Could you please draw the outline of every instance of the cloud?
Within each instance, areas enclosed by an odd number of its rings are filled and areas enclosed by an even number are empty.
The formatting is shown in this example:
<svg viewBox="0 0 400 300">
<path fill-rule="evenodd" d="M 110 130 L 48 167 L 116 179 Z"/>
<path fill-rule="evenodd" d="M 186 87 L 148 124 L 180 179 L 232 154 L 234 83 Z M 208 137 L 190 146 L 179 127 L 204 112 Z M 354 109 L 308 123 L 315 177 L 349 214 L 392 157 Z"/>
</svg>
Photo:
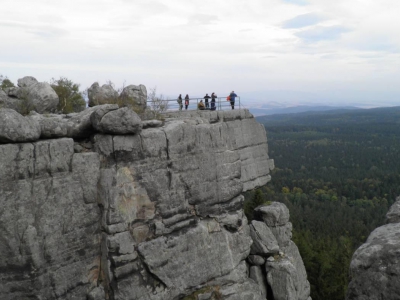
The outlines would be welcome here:
<svg viewBox="0 0 400 300">
<path fill-rule="evenodd" d="M 384 36 L 369 36 L 369 37 L 362 40 L 357 41 L 354 43 L 354 47 L 359 50 L 364 51 L 379 52 L 383 52 L 398 53 L 399 49 L 398 45 L 394 44 L 390 39 Z"/>
<path fill-rule="evenodd" d="M 350 29 L 346 27 L 342 26 L 317 26 L 317 27 L 310 29 L 305 30 L 295 33 L 296 36 L 309 43 L 318 42 L 324 40 L 334 40 L 339 38 L 342 34 L 350 31 Z"/>
<path fill-rule="evenodd" d="M 294 4 L 303 6 L 304 5 L 308 5 L 308 3 L 309 5 L 308 0 L 283 0 L 283 2 Z"/>
<path fill-rule="evenodd" d="M 318 24 L 323 18 L 318 15 L 314 13 L 307 13 L 309 14 L 305 14 L 297 16 L 291 19 L 287 20 L 282 24 L 282 28 L 288 29 L 289 28 L 300 28 Z"/>
<path fill-rule="evenodd" d="M 59 27 L 50 25 L 36 24 L 22 22 L 6 21 L 8 20 L 4 21 L 0 21 L 0 26 L 8 27 L 13 28 L 19 29 L 23 29 L 28 33 L 32 34 L 38 37 L 47 39 L 51 38 L 55 38 L 67 35 L 69 32 L 66 30 Z"/>
<path fill-rule="evenodd" d="M 218 21 L 218 17 L 214 15 L 202 14 L 194 14 L 190 17 L 189 22 L 191 24 L 193 24 L 206 25 L 214 23 L 216 21 Z"/>
</svg>

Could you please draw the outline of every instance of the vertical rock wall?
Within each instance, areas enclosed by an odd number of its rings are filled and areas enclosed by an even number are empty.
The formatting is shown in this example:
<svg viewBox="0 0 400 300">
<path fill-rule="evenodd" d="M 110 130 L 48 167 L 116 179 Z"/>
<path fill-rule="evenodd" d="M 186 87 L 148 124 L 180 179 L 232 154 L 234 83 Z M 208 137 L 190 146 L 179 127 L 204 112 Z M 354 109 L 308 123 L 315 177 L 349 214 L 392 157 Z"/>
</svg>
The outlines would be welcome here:
<svg viewBox="0 0 400 300">
<path fill-rule="evenodd" d="M 74 153 L 74 143 L 72 139 L 63 138 L 56 140 L 47 140 L 30 143 L 0 145 L 0 275 L 0 299 L 83 299 L 91 285 L 96 285 L 100 272 L 100 210 L 97 204 L 97 192 L 95 188 L 99 177 L 99 155 L 95 153 L 80 154 Z"/>
</svg>

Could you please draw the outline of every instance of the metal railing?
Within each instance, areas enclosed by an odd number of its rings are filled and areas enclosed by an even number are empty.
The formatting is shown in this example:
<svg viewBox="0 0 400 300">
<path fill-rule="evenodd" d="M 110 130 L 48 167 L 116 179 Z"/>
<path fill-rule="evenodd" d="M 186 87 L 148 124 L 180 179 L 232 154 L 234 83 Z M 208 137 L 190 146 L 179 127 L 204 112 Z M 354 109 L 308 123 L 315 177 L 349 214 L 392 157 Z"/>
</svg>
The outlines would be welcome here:
<svg viewBox="0 0 400 300">
<path fill-rule="evenodd" d="M 232 109 L 231 102 L 227 100 L 227 97 L 217 97 L 213 103 L 210 98 L 207 104 L 204 98 L 189 98 L 189 104 L 186 110 L 185 105 L 185 99 L 182 99 L 182 108 L 178 102 L 178 99 L 165 99 L 153 101 L 148 100 L 147 105 L 151 110 L 155 110 L 160 112 L 187 111 L 199 110 L 200 111 L 228 110 Z M 234 104 L 234 109 L 241 109 L 240 97 L 236 97 Z M 198 105 L 202 99 L 204 105 L 204 109 L 200 109 Z"/>
</svg>

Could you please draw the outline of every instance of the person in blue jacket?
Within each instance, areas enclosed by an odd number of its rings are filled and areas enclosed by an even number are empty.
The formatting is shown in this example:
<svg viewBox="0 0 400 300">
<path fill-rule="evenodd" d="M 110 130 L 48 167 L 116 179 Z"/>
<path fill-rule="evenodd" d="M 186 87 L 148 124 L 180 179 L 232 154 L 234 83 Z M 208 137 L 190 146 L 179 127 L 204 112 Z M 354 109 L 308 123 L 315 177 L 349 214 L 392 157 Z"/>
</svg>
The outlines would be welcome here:
<svg viewBox="0 0 400 300">
<path fill-rule="evenodd" d="M 235 103 L 235 98 L 238 97 L 237 94 L 234 93 L 234 91 L 232 91 L 229 96 L 230 98 L 230 103 L 233 111 Z"/>
</svg>

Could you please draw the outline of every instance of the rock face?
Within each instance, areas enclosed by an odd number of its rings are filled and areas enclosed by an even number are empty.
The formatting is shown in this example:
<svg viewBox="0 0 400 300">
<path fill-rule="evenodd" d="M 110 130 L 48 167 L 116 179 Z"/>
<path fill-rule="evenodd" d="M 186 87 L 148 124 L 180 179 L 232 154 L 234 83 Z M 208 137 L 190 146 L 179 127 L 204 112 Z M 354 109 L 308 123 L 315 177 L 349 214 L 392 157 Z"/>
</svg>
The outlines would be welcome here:
<svg viewBox="0 0 400 300">
<path fill-rule="evenodd" d="M 202 299 L 256 300 L 265 299 L 269 289 L 277 299 L 286 294 L 300 300 L 307 299 L 307 282 L 303 265 L 296 246 L 290 240 L 291 228 L 285 208 L 273 203 L 270 208 L 260 207 L 260 214 L 275 216 L 276 211 L 284 212 L 270 224 L 262 218 L 249 225 L 242 209 L 244 191 L 267 183 L 270 179 L 269 172 L 274 162 L 268 158 L 265 130 L 247 111 L 207 112 L 186 118 L 167 118 L 164 123 L 140 130 L 143 126 L 140 120 L 136 120 L 138 127 L 123 134 L 120 130 L 107 131 L 102 123 L 108 114 L 116 114 L 110 119 L 123 123 L 125 110 L 111 105 L 94 107 L 80 113 L 61 117 L 33 115 L 28 118 L 40 126 L 41 136 L 49 139 L 16 144 L 3 140 L 0 146 L 0 299 L 109 299 L 114 300 L 137 299 L 143 300 Z M 263 246 L 252 255 L 252 237 Z"/>
<path fill-rule="evenodd" d="M 398 283 L 400 275 L 400 213 L 399 209 L 400 205 L 400 197 L 393 205 L 386 216 L 387 224 L 376 229 L 372 232 L 365 243 L 357 249 L 352 258 L 350 266 L 350 270 L 352 278 L 347 292 L 346 299 L 350 300 L 379 299 L 392 300 L 400 298 L 400 287 Z"/>
</svg>

